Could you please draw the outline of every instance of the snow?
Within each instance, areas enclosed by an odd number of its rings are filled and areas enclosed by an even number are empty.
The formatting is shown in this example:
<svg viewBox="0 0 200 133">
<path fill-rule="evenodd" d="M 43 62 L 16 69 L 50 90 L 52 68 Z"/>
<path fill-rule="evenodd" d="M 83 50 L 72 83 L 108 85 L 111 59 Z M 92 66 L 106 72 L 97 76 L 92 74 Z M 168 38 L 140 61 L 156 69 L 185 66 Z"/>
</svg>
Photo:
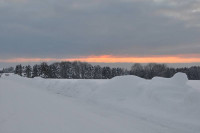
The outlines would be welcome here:
<svg viewBox="0 0 200 133">
<path fill-rule="evenodd" d="M 37 78 L 31 79 L 20 77 L 16 75 L 5 76 L 5 73 L 0 79 L 0 133 L 200 133 L 200 81 L 188 81 L 186 75 L 182 73 L 178 73 L 171 79 L 156 77 L 151 80 L 147 80 L 134 76 L 122 76 L 107 80 L 89 80 L 67 79 L 47 79 Z"/>
</svg>

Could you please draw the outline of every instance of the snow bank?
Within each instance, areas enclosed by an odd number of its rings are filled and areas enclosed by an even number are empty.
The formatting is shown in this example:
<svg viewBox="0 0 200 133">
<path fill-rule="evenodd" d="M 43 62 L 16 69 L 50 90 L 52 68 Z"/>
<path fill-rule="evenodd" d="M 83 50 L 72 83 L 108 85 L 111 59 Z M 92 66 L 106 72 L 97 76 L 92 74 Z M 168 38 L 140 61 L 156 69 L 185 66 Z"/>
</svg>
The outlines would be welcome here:
<svg viewBox="0 0 200 133">
<path fill-rule="evenodd" d="M 172 117 L 177 116 L 179 119 L 183 117 L 187 117 L 191 119 L 196 119 L 200 120 L 200 94 L 197 90 L 192 88 L 186 84 L 188 80 L 186 75 L 182 73 L 177 73 L 174 77 L 170 79 L 162 78 L 157 77 L 152 80 L 147 80 L 143 79 L 133 76 L 117 77 L 106 83 L 94 92 L 92 100 L 93 98 L 101 102 L 102 101 L 107 104 L 119 106 L 129 110 L 147 113 L 149 113 L 152 115 L 158 115 L 163 116 L 168 115 L 165 117 Z"/>
<path fill-rule="evenodd" d="M 17 82 L 21 82 L 25 81 L 27 84 L 41 88 L 57 94 L 75 98 L 80 98 L 84 100 L 88 100 L 99 103 L 104 104 L 108 106 L 115 106 L 128 109 L 129 110 L 136 110 L 140 112 L 144 111 L 145 113 L 149 113 L 145 110 L 149 110 L 150 114 L 157 115 L 158 110 L 160 111 L 160 115 L 169 114 L 172 118 L 175 115 L 183 117 L 183 115 L 192 119 L 196 118 L 200 119 L 200 93 L 195 89 L 187 85 L 187 76 L 183 73 L 176 73 L 172 78 L 168 79 L 166 78 L 156 77 L 151 80 L 147 80 L 140 78 L 136 76 L 119 76 L 109 80 L 89 80 L 67 79 L 69 80 L 61 79 L 48 79 L 36 78 L 32 79 L 22 78 L 16 75 L 13 75 L 9 77 L 3 76 L 5 78 L 14 78 Z M 188 112 L 193 112 L 189 114 Z"/>
<path fill-rule="evenodd" d="M 97 106 L 101 110 L 100 112 L 96 110 L 94 111 L 104 115 L 110 115 L 109 113 L 107 114 L 107 110 L 113 110 L 110 112 L 117 112 L 124 115 L 125 114 L 134 119 L 141 119 L 161 126 L 161 128 L 156 131 L 160 132 L 164 131 L 180 133 L 194 132 L 195 133 L 200 132 L 200 91 L 188 85 L 188 80 L 186 75 L 182 73 L 178 73 L 169 79 L 166 78 L 156 77 L 151 80 L 147 80 L 134 76 L 121 76 L 108 80 L 98 80 L 58 79 L 45 79 L 39 78 L 29 79 L 20 77 L 16 75 L 12 75 L 8 76 L 3 75 L 1 79 L 8 81 L 12 81 L 12 83 L 25 84 L 34 88 L 38 90 L 47 90 L 51 93 L 85 101 L 85 103 L 90 104 L 93 106 Z M 145 126 L 139 131 L 144 132 L 152 132 L 144 129 L 148 129 L 149 128 Z M 171 130 L 164 130 L 165 127 Z M 155 130 L 152 130 L 153 133 L 156 133 Z"/>
</svg>

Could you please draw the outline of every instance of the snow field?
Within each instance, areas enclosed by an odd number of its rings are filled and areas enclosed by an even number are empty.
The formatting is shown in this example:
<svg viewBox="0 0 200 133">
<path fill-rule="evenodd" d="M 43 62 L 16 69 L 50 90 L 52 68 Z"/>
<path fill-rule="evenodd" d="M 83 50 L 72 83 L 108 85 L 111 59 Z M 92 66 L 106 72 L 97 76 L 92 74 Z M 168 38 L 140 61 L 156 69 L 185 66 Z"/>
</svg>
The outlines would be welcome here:
<svg viewBox="0 0 200 133">
<path fill-rule="evenodd" d="M 68 132 L 73 133 L 141 133 L 196 133 L 200 132 L 200 92 L 198 88 L 198 84 L 200 87 L 200 81 L 188 81 L 186 75 L 181 73 L 179 73 L 170 79 L 156 77 L 151 80 L 147 80 L 134 76 L 126 76 L 116 77 L 110 80 L 93 80 L 63 79 L 45 79 L 39 78 L 29 79 L 13 75 L 7 76 L 3 75 L 0 79 L 0 132 L 3 133 L 56 133 L 54 132 L 64 133 Z"/>
</svg>

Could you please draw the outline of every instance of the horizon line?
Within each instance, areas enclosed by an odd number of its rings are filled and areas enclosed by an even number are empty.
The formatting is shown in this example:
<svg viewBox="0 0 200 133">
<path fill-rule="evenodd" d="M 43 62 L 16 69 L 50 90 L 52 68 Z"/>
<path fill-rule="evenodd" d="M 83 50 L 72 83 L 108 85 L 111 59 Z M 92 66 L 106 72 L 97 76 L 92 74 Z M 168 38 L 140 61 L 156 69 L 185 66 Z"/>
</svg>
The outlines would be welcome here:
<svg viewBox="0 0 200 133">
<path fill-rule="evenodd" d="M 104 55 L 96 56 L 93 55 L 89 56 L 85 56 L 74 58 L 16 58 L 4 59 L 0 59 L 0 63 L 19 63 L 38 62 L 52 62 L 71 61 L 77 61 L 93 63 L 200 63 L 200 55 L 178 55 L 174 56 L 170 55 L 165 55 L 157 56 L 159 55 L 145 56 L 118 56 L 108 55 Z"/>
</svg>

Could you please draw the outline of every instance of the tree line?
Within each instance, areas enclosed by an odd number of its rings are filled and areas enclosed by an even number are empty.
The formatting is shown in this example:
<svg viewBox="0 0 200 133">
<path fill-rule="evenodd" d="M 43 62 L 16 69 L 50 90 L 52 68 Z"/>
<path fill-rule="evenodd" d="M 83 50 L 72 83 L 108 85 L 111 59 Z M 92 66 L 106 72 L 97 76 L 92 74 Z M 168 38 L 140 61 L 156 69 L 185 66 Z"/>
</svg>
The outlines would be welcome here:
<svg viewBox="0 0 200 133">
<path fill-rule="evenodd" d="M 175 73 L 180 72 L 186 73 L 188 77 L 188 79 L 193 80 L 200 80 L 200 68 L 199 66 L 195 66 L 188 68 L 187 67 L 181 68 L 171 68 L 166 65 L 167 64 L 162 64 L 150 63 L 146 65 L 138 64 L 140 63 L 133 64 L 130 70 L 125 69 L 117 67 L 118 68 L 111 68 L 107 66 L 106 67 L 102 67 L 98 65 L 92 65 L 88 63 L 74 61 L 76 62 L 59 62 L 48 65 L 47 63 L 43 62 L 44 63 L 34 65 L 33 67 L 29 65 L 26 66 L 18 65 L 14 68 L 8 68 L 1 71 L 0 72 L 13 72 L 18 75 L 30 78 L 39 77 L 45 78 L 66 79 L 108 79 L 112 78 L 116 76 L 129 75 L 135 75 L 139 77 L 147 79 L 151 79 L 156 76 L 168 78 L 172 77 Z"/>
<path fill-rule="evenodd" d="M 48 64 L 44 62 L 39 65 L 34 65 L 32 68 L 29 64 L 28 66 L 17 65 L 15 69 L 15 74 L 17 74 L 21 76 L 25 76 L 29 78 L 37 77 L 48 78 L 52 78 L 71 79 L 109 79 L 116 76 L 127 75 L 128 73 L 128 71 L 124 69 L 120 68 L 100 67 L 102 66 L 96 65 L 94 66 L 88 63 L 82 62 L 65 62 L 55 63 L 48 65 Z"/>
</svg>

